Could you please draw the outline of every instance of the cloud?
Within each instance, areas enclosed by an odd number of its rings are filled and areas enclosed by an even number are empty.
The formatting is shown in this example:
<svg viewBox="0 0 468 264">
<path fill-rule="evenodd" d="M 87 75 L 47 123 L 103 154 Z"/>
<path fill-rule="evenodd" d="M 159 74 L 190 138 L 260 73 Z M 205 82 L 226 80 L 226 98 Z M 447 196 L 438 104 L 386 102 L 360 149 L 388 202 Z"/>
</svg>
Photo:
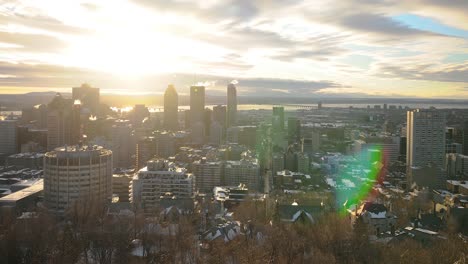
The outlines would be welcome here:
<svg viewBox="0 0 468 264">
<path fill-rule="evenodd" d="M 93 12 L 98 10 L 100 8 L 97 5 L 90 2 L 86 2 L 88 3 L 82 3 L 79 5 L 88 11 Z"/>
<path fill-rule="evenodd" d="M 405 92 L 415 83 L 409 80 L 458 83 L 452 85 L 466 86 L 467 66 L 458 54 L 467 54 L 466 38 L 445 36 L 446 31 L 432 28 L 415 20 L 400 20 L 401 16 L 428 18 L 437 26 L 468 28 L 468 1 L 417 0 L 411 1 L 385 0 L 322 0 L 318 1 L 280 0 L 255 1 L 241 0 L 208 1 L 182 0 L 131 0 L 119 2 L 119 8 L 112 2 L 99 2 L 99 6 L 90 1 L 51 6 L 47 3 L 25 2 L 19 0 L 12 4 L 0 4 L 0 59 L 17 64 L 0 63 L 0 85 L 18 87 L 70 87 L 86 81 L 107 89 L 125 90 L 136 87 L 141 91 L 160 91 L 155 86 L 174 82 L 182 91 L 195 82 L 214 82 L 210 89 L 223 92 L 226 85 L 234 79 L 239 81 L 239 89 L 247 94 L 305 95 L 338 92 L 350 93 L 349 86 L 364 88 L 363 94 L 379 90 L 389 93 L 390 79 L 398 79 L 399 91 Z M 88 64 L 92 68 L 120 72 L 120 76 L 79 68 Z M 169 75 L 159 74 L 167 71 L 180 72 L 175 79 Z M 64 62 L 76 68 L 51 64 Z M 129 67 L 111 67 L 115 65 L 132 65 Z M 435 91 L 434 83 L 426 85 Z M 299 80 L 304 77 L 311 80 Z"/>
<path fill-rule="evenodd" d="M 351 29 L 354 29 L 366 32 L 401 37 L 414 36 L 429 35 L 433 35 L 433 33 L 412 28 L 408 26 L 382 14 L 358 13 L 352 15 L 346 16 L 340 19 L 340 24 Z"/>
<path fill-rule="evenodd" d="M 56 33 L 65 34 L 76 34 L 80 35 L 92 32 L 88 29 L 83 28 L 64 24 L 63 22 L 59 20 L 49 16 L 42 14 L 35 14 L 21 13 L 15 10 L 15 11 L 0 13 L 0 25 L 6 25 L 10 24 L 23 26 L 29 28 L 42 30 Z"/>
<path fill-rule="evenodd" d="M 233 0 L 208 2 L 196 1 L 159 0 L 134 0 L 135 3 L 159 12 L 164 13 L 182 14 L 192 16 L 204 21 L 217 22 L 223 20 L 240 21 L 244 22 L 256 16 L 259 11 L 255 1 L 245 0 Z"/>
<path fill-rule="evenodd" d="M 0 31 L 0 42 L 11 44 L 18 46 L 15 50 L 21 50 L 29 52 L 56 52 L 66 47 L 67 45 L 66 43 L 59 39 L 51 36 L 36 34 L 13 33 Z"/>
<path fill-rule="evenodd" d="M 243 95 L 260 95 L 289 92 L 292 96 L 299 96 L 305 94 L 309 94 L 324 88 L 346 88 L 347 86 L 331 81 L 323 80 L 318 81 L 310 80 L 301 80 L 274 78 L 241 78 L 229 76 L 199 75 L 186 74 L 184 73 L 156 75 L 147 76 L 134 82 L 122 80 L 117 76 L 88 70 L 79 68 L 63 67 L 51 65 L 35 65 L 22 63 L 18 64 L 0 62 L 0 87 L 13 87 L 17 86 L 38 87 L 61 88 L 73 87 L 83 82 L 87 82 L 91 83 L 95 86 L 103 88 L 104 91 L 111 91 L 114 89 L 134 89 L 137 85 L 141 91 L 146 91 L 161 92 L 154 88 L 155 83 L 159 84 L 162 92 L 168 83 L 173 83 L 180 92 L 185 93 L 189 91 L 189 86 L 195 84 L 201 84 L 210 87 L 207 94 L 225 94 L 224 90 L 229 83 L 234 79 L 238 82 L 237 86 L 242 88 L 246 93 Z"/>
<path fill-rule="evenodd" d="M 436 67 L 432 64 L 409 65 L 401 66 L 397 65 L 381 64 L 377 65 L 377 75 L 384 78 L 395 78 L 415 80 L 437 81 L 442 82 L 457 82 L 468 83 L 468 62 L 463 64 L 456 64 L 444 65 Z"/>
</svg>

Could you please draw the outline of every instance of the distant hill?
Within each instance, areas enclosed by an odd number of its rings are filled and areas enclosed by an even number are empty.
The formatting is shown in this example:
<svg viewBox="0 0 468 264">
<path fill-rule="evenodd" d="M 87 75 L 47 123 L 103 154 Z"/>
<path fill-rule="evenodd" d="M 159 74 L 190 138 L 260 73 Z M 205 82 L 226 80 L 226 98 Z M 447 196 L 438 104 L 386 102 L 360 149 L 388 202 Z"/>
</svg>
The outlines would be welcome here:
<svg viewBox="0 0 468 264">
<path fill-rule="evenodd" d="M 49 91 L 47 92 L 34 92 L 23 94 L 0 94 L 0 105 L 2 108 L 6 108 L 10 110 L 19 110 L 26 107 L 30 107 L 39 104 L 48 104 L 52 100 L 53 96 L 57 93 L 53 91 Z M 71 97 L 71 93 L 61 93 L 66 97 Z"/>
<path fill-rule="evenodd" d="M 318 97 L 314 96 L 306 97 L 280 96 L 269 97 L 251 96 L 241 96 L 238 96 L 238 104 L 315 104 L 321 101 L 325 104 L 367 104 L 371 105 L 376 104 L 401 104 L 416 105 L 420 104 L 435 105 L 468 104 L 468 101 L 464 100 L 438 99 L 402 98 L 388 98 L 370 97 L 366 98 L 334 97 Z M 24 94 L 0 94 L 0 108 L 10 110 L 21 110 L 22 108 L 29 107 L 39 104 L 48 104 L 56 94 L 55 90 L 45 92 L 32 92 Z M 148 106 L 163 106 L 163 96 L 157 94 L 135 95 L 107 94 L 101 94 L 100 102 L 112 106 L 120 107 L 125 106 L 132 106 L 136 104 L 144 104 Z M 206 99 L 206 105 L 221 104 L 226 104 L 226 96 L 211 95 L 207 94 Z M 179 95 L 179 105 L 189 105 L 189 95 Z M 71 98 L 71 93 L 60 93 L 66 98 Z"/>
</svg>

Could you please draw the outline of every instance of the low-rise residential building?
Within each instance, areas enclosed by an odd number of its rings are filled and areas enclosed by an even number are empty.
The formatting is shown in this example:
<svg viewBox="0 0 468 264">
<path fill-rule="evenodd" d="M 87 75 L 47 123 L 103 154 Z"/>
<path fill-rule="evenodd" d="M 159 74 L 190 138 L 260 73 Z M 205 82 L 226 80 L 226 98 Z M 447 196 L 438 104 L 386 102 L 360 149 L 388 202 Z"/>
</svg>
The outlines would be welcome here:
<svg viewBox="0 0 468 264">
<path fill-rule="evenodd" d="M 386 207 L 382 204 L 374 203 L 370 202 L 366 202 L 360 206 L 352 206 L 348 210 L 351 215 L 351 219 L 354 221 L 360 218 L 367 226 L 370 233 L 378 234 L 389 231 L 394 231 L 395 229 L 397 217 L 392 213 L 388 211 Z"/>
<path fill-rule="evenodd" d="M 448 190 L 453 193 L 457 193 L 465 195 L 468 195 L 468 181 L 449 180 L 447 180 L 447 190 Z"/>
</svg>

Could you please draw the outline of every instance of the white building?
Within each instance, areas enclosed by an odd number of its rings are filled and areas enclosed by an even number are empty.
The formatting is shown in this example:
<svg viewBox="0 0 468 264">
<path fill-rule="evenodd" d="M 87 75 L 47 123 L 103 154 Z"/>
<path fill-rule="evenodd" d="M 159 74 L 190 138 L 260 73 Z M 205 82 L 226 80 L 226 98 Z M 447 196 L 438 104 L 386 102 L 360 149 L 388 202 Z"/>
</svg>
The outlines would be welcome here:
<svg viewBox="0 0 468 264">
<path fill-rule="evenodd" d="M 132 181 L 131 196 L 131 201 L 134 203 L 141 203 L 144 208 L 155 207 L 162 196 L 169 193 L 179 198 L 191 198 L 194 196 L 195 188 L 195 177 L 184 168 L 177 167 L 175 163 L 162 159 L 155 159 L 148 161 L 147 166 L 138 171 L 135 175 Z"/>
<path fill-rule="evenodd" d="M 101 203 L 103 204 L 111 200 L 112 194 L 112 152 L 101 147 L 97 146 L 65 146 L 54 150 L 45 154 L 44 163 L 44 190 L 45 202 L 48 208 L 58 213 L 62 213 L 77 200 L 87 200 L 93 203 Z"/>
</svg>

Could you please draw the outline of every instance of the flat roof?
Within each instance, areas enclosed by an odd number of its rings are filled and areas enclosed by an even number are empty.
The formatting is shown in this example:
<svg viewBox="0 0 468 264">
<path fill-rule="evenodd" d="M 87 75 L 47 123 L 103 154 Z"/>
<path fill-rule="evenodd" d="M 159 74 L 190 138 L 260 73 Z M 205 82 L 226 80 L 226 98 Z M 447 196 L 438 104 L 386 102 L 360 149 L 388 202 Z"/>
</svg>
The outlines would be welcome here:
<svg viewBox="0 0 468 264">
<path fill-rule="evenodd" d="M 463 186 L 461 187 L 468 189 L 468 181 L 458 180 L 447 180 L 447 183 L 449 183 L 453 185 Z"/>
<path fill-rule="evenodd" d="M 36 194 L 44 189 L 43 180 L 43 179 L 37 181 L 37 183 L 27 188 L 18 191 L 8 195 L 1 198 L 0 199 L 0 204 L 13 203 L 14 203 L 31 195 Z"/>
</svg>

